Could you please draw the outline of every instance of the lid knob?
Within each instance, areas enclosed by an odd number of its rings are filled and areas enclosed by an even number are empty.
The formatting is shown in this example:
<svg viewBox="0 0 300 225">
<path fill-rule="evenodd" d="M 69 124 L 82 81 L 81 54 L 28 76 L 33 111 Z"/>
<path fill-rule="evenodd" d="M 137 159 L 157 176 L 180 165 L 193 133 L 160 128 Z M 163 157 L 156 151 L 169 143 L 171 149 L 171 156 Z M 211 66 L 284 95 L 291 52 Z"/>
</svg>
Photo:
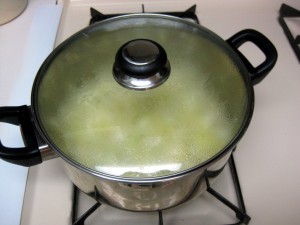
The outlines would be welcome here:
<svg viewBox="0 0 300 225">
<path fill-rule="evenodd" d="M 123 45 L 118 51 L 116 55 L 113 70 L 114 76 L 117 82 L 123 86 L 127 88 L 139 90 L 144 90 L 156 87 L 162 84 L 168 77 L 170 73 L 170 67 L 165 50 L 157 43 L 151 40 L 143 39 L 138 39 L 127 42 Z"/>
</svg>

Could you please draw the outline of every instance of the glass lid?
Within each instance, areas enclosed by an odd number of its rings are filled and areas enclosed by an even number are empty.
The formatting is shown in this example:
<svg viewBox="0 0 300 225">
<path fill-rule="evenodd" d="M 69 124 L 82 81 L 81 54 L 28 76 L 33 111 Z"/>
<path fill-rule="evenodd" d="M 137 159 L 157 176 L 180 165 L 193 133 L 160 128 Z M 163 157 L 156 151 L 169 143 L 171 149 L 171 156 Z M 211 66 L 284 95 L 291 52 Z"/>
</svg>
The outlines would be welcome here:
<svg viewBox="0 0 300 225">
<path fill-rule="evenodd" d="M 125 16 L 104 21 L 82 30 L 57 47 L 41 67 L 34 86 L 33 105 L 42 132 L 48 142 L 59 154 L 80 167 L 97 173 L 126 178 L 149 178 L 167 176 L 194 168 L 219 154 L 237 140 L 251 115 L 252 93 L 242 65 L 237 57 L 224 41 L 209 30 L 186 21 L 168 16 L 145 14 Z"/>
</svg>

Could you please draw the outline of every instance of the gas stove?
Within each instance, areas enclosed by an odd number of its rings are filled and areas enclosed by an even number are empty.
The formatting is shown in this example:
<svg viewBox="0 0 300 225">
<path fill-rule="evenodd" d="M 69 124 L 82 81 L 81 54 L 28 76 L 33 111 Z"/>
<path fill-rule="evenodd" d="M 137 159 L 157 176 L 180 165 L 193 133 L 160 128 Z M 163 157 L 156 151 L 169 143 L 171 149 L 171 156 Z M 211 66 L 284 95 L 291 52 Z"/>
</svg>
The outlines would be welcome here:
<svg viewBox="0 0 300 225">
<path fill-rule="evenodd" d="M 241 189 L 243 194 L 241 198 L 236 188 L 231 166 L 227 165 L 211 188 L 222 195 L 231 203 L 239 208 L 244 213 L 246 208 L 246 224 L 249 220 L 248 215 L 252 218 L 249 224 L 284 225 L 294 225 L 300 221 L 299 209 L 300 167 L 298 160 L 300 154 L 297 149 L 300 144 L 300 140 L 297 135 L 300 131 L 300 122 L 299 118 L 300 108 L 296 96 L 300 96 L 300 68 L 298 60 L 278 20 L 281 1 L 256 1 L 243 2 L 236 0 L 231 0 L 224 3 L 209 1 L 181 1 L 177 0 L 153 1 L 147 0 L 142 2 L 137 0 L 126 1 L 116 0 L 112 1 L 94 0 L 83 1 L 79 0 L 60 0 L 46 2 L 62 8 L 60 21 L 55 39 L 55 46 L 59 45 L 64 40 L 81 29 L 89 25 L 91 18 L 91 7 L 94 15 L 96 10 L 105 15 L 131 13 L 154 12 L 181 12 L 196 5 L 195 12 L 200 24 L 210 29 L 225 39 L 246 28 L 252 28 L 261 32 L 269 38 L 277 48 L 279 57 L 276 66 L 264 81 L 254 87 L 256 99 L 254 114 L 249 128 L 234 153 L 234 157 Z M 81 192 L 77 195 L 78 205 L 74 205 L 74 188 L 60 165 L 59 159 L 54 159 L 29 169 L 20 225 L 72 224 L 91 207 L 95 205 L 95 201 Z M 162 212 L 146 213 L 138 213 L 123 211 L 102 205 L 84 221 L 86 225 L 101 224 L 162 224 L 242 224 L 236 213 L 229 207 L 221 202 L 208 191 L 196 199 L 183 205 Z M 264 57 L 260 51 L 250 44 L 245 43 L 240 49 L 250 60 L 254 65 L 260 63 Z M 285 3 L 300 10 L 300 4 L 298 0 L 290 0 Z M 296 18 L 292 22 L 296 30 L 300 31 Z M 34 0 L 28 5 L 33 4 Z"/>
</svg>

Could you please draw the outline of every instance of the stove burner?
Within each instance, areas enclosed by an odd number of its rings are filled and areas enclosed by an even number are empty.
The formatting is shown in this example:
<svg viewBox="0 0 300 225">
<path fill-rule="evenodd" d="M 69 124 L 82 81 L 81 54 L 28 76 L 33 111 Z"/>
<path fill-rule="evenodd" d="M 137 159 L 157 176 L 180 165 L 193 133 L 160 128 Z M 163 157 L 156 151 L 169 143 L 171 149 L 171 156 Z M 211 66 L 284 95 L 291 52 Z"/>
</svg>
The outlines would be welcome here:
<svg viewBox="0 0 300 225">
<path fill-rule="evenodd" d="M 207 191 L 210 194 L 222 203 L 224 204 L 234 212 L 238 220 L 239 221 L 233 224 L 226 224 L 229 225 L 248 225 L 251 218 L 247 215 L 243 198 L 240 186 L 237 172 L 233 156 L 233 153 L 228 161 L 229 165 L 231 174 L 233 181 L 234 187 L 238 202 L 238 207 L 232 203 L 216 191 L 210 186 L 209 179 L 216 176 L 221 172 L 223 168 L 217 173 L 206 173 L 206 177 Z M 101 203 L 97 202 L 89 209 L 79 218 L 77 220 L 77 213 L 78 199 L 79 189 L 74 185 L 73 205 L 72 214 L 72 225 L 84 225 L 86 220 L 95 210 L 101 206 Z M 158 212 L 158 225 L 163 225 L 163 213 L 160 209 Z M 94 195 L 97 197 L 98 193 L 96 189 Z"/>
<path fill-rule="evenodd" d="M 179 12 L 159 12 L 156 14 L 162 14 L 169 15 L 182 18 L 195 23 L 199 24 L 199 22 L 198 18 L 196 14 L 196 5 L 193 5 L 193 6 L 186 10 L 187 11 Z M 110 18 L 117 17 L 115 16 L 127 15 L 125 14 L 103 14 L 95 9 L 94 8 L 90 8 L 91 17 L 90 21 L 90 25 L 104 20 Z M 142 7 L 142 13 L 145 13 L 145 9 L 143 4 Z"/>
<path fill-rule="evenodd" d="M 300 11 L 289 6 L 285 4 L 282 4 L 280 10 L 280 12 L 279 21 L 290 43 L 294 51 L 297 56 L 299 61 L 300 61 L 300 46 L 299 48 L 300 42 L 300 35 L 297 35 L 295 39 L 285 21 L 285 18 L 298 17 L 300 17 Z"/>
</svg>

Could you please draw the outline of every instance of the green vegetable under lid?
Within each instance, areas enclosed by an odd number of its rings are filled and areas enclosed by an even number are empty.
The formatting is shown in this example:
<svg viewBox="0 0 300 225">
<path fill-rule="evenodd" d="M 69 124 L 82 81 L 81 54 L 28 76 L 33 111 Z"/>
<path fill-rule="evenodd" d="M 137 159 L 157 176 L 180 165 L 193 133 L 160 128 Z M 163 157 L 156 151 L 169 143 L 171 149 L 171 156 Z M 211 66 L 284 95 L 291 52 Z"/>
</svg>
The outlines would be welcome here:
<svg viewBox="0 0 300 225">
<path fill-rule="evenodd" d="M 210 31 L 197 25 L 173 17 L 146 14 L 128 16 L 107 20 L 84 29 L 61 44 L 47 59 L 39 73 L 35 96 L 35 109 L 43 132 L 51 144 L 61 156 L 83 167 L 98 173 L 129 178 L 148 178 L 172 175 L 198 166 L 220 153 L 235 140 L 245 125 L 252 104 L 249 100 L 249 90 L 242 65 L 226 42 Z M 168 57 L 159 67 L 153 66 L 156 70 L 146 70 L 145 76 L 139 72 L 133 74 L 133 79 L 154 79 L 160 74 L 166 75 L 160 85 L 135 89 L 126 87 L 117 80 L 115 70 L 116 56 L 120 48 L 133 40 L 146 40 L 161 46 Z M 150 65 L 160 53 L 153 49 L 150 57 L 143 59 L 146 46 L 139 43 L 142 48 L 135 48 L 133 64 L 143 64 L 142 60 L 146 60 Z M 126 68 L 124 73 L 129 75 Z"/>
</svg>

